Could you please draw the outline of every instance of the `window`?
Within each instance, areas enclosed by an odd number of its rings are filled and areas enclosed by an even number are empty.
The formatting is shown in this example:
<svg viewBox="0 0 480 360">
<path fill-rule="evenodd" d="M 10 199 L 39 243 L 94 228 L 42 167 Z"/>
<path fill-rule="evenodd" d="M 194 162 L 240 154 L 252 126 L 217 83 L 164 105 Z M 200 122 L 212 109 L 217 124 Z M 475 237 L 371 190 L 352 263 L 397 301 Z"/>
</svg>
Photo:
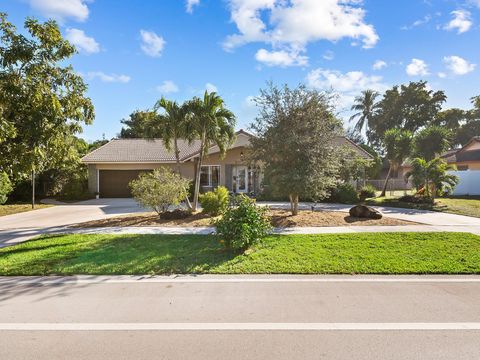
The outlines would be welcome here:
<svg viewBox="0 0 480 360">
<path fill-rule="evenodd" d="M 220 166 L 218 165 L 207 165 L 201 167 L 200 176 L 200 186 L 203 188 L 214 188 L 218 187 L 220 180 Z"/>
</svg>

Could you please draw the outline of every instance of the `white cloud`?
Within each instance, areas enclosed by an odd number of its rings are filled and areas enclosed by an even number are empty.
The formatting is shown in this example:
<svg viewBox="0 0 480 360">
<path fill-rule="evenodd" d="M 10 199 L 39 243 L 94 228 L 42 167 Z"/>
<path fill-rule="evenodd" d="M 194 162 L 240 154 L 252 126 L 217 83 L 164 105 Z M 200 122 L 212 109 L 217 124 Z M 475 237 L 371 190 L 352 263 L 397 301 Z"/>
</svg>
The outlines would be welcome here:
<svg viewBox="0 0 480 360">
<path fill-rule="evenodd" d="M 447 74 L 443 72 L 440 72 L 437 74 L 439 78 L 446 78 L 447 76 Z"/>
<path fill-rule="evenodd" d="M 194 6 L 198 6 L 200 4 L 200 0 L 186 0 L 186 11 L 189 13 L 193 13 L 193 8 Z"/>
<path fill-rule="evenodd" d="M 156 88 L 158 92 L 165 94 L 178 92 L 179 90 L 178 86 L 172 81 L 170 80 L 164 80 L 163 83 Z"/>
<path fill-rule="evenodd" d="M 360 91 L 370 89 L 380 92 L 385 91 L 388 87 L 382 80 L 384 79 L 380 76 L 368 75 L 360 71 L 352 71 L 344 73 L 338 71 L 319 68 L 309 72 L 306 78 L 307 85 L 312 88 L 326 91 L 333 90 L 338 96 L 337 102 L 340 107 L 345 107 L 349 108 Z"/>
<path fill-rule="evenodd" d="M 160 57 L 166 42 L 163 38 L 152 31 L 141 30 L 140 33 L 142 41 L 141 48 L 144 53 L 149 56 L 154 57 Z"/>
<path fill-rule="evenodd" d="M 129 82 L 131 78 L 129 76 L 121 74 L 122 75 L 114 74 L 107 74 L 103 72 L 99 71 L 95 71 L 97 72 L 88 72 L 86 76 L 88 79 L 92 80 L 97 78 L 103 82 L 113 83 L 114 82 L 123 83 L 127 83 Z"/>
<path fill-rule="evenodd" d="M 329 50 L 327 50 L 322 56 L 324 59 L 330 61 L 334 59 L 335 55 L 333 51 Z"/>
<path fill-rule="evenodd" d="M 66 31 L 66 39 L 80 50 L 88 54 L 97 53 L 100 51 L 100 45 L 96 42 L 94 38 L 87 36 L 83 30 L 72 28 L 68 28 Z"/>
<path fill-rule="evenodd" d="M 308 43 L 323 40 L 335 42 L 345 38 L 353 39 L 355 43 L 362 42 L 364 48 L 371 48 L 376 44 L 379 38 L 373 26 L 364 21 L 365 11 L 359 6 L 360 2 L 356 0 L 297 0 L 293 1 L 275 0 L 228 0 L 231 13 L 231 20 L 237 25 L 238 33 L 228 36 L 223 43 L 225 50 L 231 50 L 239 46 L 253 42 L 260 42 L 272 45 L 274 52 L 283 51 L 300 53 L 304 52 Z"/>
<path fill-rule="evenodd" d="M 46 17 L 51 17 L 56 19 L 62 22 L 68 18 L 71 18 L 77 21 L 84 21 L 88 18 L 89 12 L 87 5 L 86 6 L 87 1 L 83 0 L 29 0 L 30 6 L 35 10 L 39 12 Z"/>
<path fill-rule="evenodd" d="M 373 70 L 381 70 L 383 68 L 387 67 L 387 63 L 385 61 L 381 60 L 376 60 L 372 66 Z"/>
<path fill-rule="evenodd" d="M 416 27 L 429 23 L 432 19 L 432 15 L 428 14 L 422 18 L 415 21 L 410 25 L 403 26 L 401 29 L 402 30 L 409 30 Z"/>
<path fill-rule="evenodd" d="M 458 56 L 452 55 L 454 56 L 447 56 L 443 58 L 443 60 L 446 66 L 453 74 L 458 75 L 464 75 L 474 70 L 476 66 L 476 64 L 469 63 L 468 61 Z"/>
<path fill-rule="evenodd" d="M 453 18 L 449 23 L 445 25 L 444 29 L 449 30 L 457 30 L 457 33 L 460 34 L 466 32 L 470 29 L 473 24 L 471 20 L 471 14 L 469 11 L 463 10 L 456 10 L 451 12 L 451 14 Z"/>
<path fill-rule="evenodd" d="M 428 69 L 428 65 L 422 60 L 413 58 L 410 64 L 407 65 L 406 69 L 406 73 L 410 76 L 424 76 L 429 74 Z"/>
<path fill-rule="evenodd" d="M 211 93 L 214 92 L 218 92 L 218 89 L 214 84 L 210 83 L 206 83 L 205 88 L 207 91 L 207 92 Z"/>
<path fill-rule="evenodd" d="M 281 50 L 277 51 L 269 51 L 265 49 L 259 49 L 255 55 L 255 59 L 260 62 L 268 66 L 278 66 L 282 67 L 295 66 L 304 66 L 308 64 L 308 57 L 299 54 L 298 52 Z"/>
</svg>

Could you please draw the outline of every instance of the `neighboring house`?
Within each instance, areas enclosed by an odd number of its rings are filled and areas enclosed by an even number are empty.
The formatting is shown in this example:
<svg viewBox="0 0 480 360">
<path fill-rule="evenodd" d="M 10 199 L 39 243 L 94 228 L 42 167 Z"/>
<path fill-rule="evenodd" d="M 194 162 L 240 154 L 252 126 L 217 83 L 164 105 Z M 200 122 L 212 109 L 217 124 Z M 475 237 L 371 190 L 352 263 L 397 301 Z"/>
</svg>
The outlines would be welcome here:
<svg viewBox="0 0 480 360">
<path fill-rule="evenodd" d="M 458 171 L 475 170 L 480 170 L 480 136 L 474 137 L 466 144 L 461 148 L 457 150 L 451 150 L 441 156 L 443 158 L 447 161 L 448 164 L 455 165 Z"/>
<path fill-rule="evenodd" d="M 82 162 L 88 165 L 88 181 L 90 193 L 98 192 L 101 197 L 131 197 L 129 182 L 138 177 L 140 173 L 165 166 L 175 169 L 176 164 L 174 152 L 166 149 L 162 140 L 158 139 L 151 140 L 145 139 L 113 139 L 108 143 L 86 155 L 82 158 Z M 202 191 L 207 191 L 220 186 L 226 186 L 231 192 L 241 193 L 258 192 L 260 188 L 261 174 L 259 167 L 251 166 L 247 161 L 245 155 L 248 149 L 252 135 L 240 129 L 236 134 L 236 140 L 222 158 L 217 146 L 212 146 L 202 164 L 200 183 Z M 196 140 L 190 143 L 179 139 L 179 145 L 182 176 L 193 180 L 195 176 L 195 169 L 198 162 L 200 146 L 200 141 Z M 355 150 L 359 156 L 370 159 L 371 157 L 367 152 L 342 136 L 335 139 L 335 144 L 339 146 L 348 146 Z"/>
</svg>

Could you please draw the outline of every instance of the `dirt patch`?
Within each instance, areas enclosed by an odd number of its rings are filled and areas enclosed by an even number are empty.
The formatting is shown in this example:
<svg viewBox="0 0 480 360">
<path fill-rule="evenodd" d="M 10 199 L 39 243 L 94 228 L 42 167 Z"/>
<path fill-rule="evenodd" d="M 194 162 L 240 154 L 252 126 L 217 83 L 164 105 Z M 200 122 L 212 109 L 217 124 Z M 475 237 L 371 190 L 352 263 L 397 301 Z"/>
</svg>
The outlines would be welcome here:
<svg viewBox="0 0 480 360">
<path fill-rule="evenodd" d="M 326 227 L 339 226 L 351 226 L 360 225 L 364 226 L 375 225 L 411 225 L 416 223 L 392 218 L 384 217 L 381 219 L 371 219 L 351 217 L 348 213 L 329 211 L 299 211 L 298 215 L 293 216 L 288 210 L 271 210 L 270 214 L 273 226 L 278 227 L 317 227 L 322 226 Z"/>
<path fill-rule="evenodd" d="M 206 214 L 200 213 L 193 214 L 187 218 L 179 219 L 161 219 L 156 213 L 150 212 L 148 213 L 144 213 L 114 217 L 106 219 L 90 221 L 74 225 L 73 227 L 79 228 L 100 227 L 117 227 L 140 226 L 156 226 L 179 227 L 200 227 L 211 226 L 212 217 Z"/>
<path fill-rule="evenodd" d="M 411 225 L 417 223 L 386 217 L 378 220 L 350 217 L 348 213 L 329 211 L 313 211 L 300 210 L 298 215 L 292 216 L 290 212 L 286 210 L 272 209 L 268 212 L 274 227 L 315 227 L 350 226 L 361 225 L 365 226 L 372 225 Z M 145 213 L 115 217 L 106 219 L 91 221 L 74 225 L 77 228 L 104 227 L 148 226 L 185 227 L 199 227 L 212 226 L 212 217 L 206 214 L 200 212 L 183 219 L 176 219 L 172 220 L 160 219 L 156 213 Z"/>
</svg>

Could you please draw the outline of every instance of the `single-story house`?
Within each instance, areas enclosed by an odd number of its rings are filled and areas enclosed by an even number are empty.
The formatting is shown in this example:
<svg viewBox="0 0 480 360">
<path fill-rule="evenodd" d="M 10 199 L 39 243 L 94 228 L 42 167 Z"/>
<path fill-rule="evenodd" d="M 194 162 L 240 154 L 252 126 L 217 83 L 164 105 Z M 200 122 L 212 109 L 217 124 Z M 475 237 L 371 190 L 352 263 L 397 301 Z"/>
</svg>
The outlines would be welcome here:
<svg viewBox="0 0 480 360">
<path fill-rule="evenodd" d="M 174 152 L 167 150 L 161 139 L 113 139 L 108 143 L 86 155 L 82 158 L 82 162 L 88 165 L 88 181 L 89 191 L 93 193 L 97 192 L 102 197 L 131 197 L 129 182 L 138 177 L 140 173 L 165 166 L 175 169 L 176 163 Z M 261 181 L 260 168 L 249 164 L 245 155 L 248 149 L 252 135 L 243 130 L 236 132 L 236 140 L 227 151 L 224 157 L 220 157 L 220 152 L 217 146 L 212 146 L 202 164 L 200 183 L 202 191 L 207 191 L 220 186 L 226 186 L 231 192 L 242 193 L 259 192 Z M 196 140 L 190 143 L 179 139 L 179 145 L 181 168 L 181 175 L 187 178 L 194 179 L 200 151 L 200 141 Z M 355 150 L 359 156 L 370 159 L 370 154 L 349 140 L 344 137 L 336 137 L 335 144 L 339 146 L 348 146 Z"/>
<path fill-rule="evenodd" d="M 462 148 L 455 150 L 451 150 L 442 155 L 441 157 L 446 160 L 448 164 L 455 165 L 458 171 L 476 170 L 480 170 L 480 136 L 475 136 L 466 144 Z"/>
</svg>

